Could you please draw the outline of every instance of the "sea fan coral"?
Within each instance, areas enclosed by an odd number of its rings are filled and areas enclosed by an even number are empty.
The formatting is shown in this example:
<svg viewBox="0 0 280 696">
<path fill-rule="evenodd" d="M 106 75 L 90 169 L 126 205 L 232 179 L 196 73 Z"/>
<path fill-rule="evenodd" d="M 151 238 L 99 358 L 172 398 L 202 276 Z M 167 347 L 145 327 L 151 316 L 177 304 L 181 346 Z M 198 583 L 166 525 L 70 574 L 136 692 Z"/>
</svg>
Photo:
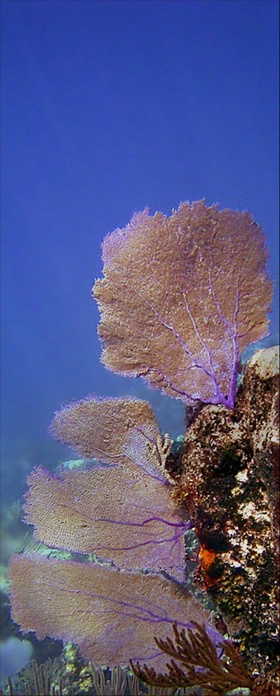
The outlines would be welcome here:
<svg viewBox="0 0 280 696">
<path fill-rule="evenodd" d="M 213 616 L 203 603 L 186 591 L 184 534 L 191 525 L 195 525 L 200 543 L 201 579 L 227 618 L 233 635 L 238 630 L 248 665 L 259 670 L 258 655 L 263 655 L 267 662 L 260 676 L 264 684 L 269 684 L 275 673 L 275 549 L 278 503 L 273 482 L 277 480 L 275 425 L 276 375 L 248 379 L 246 372 L 235 403 L 237 372 L 240 350 L 267 332 L 267 316 L 272 290 L 266 270 L 267 254 L 263 234 L 249 214 L 217 209 L 202 202 L 182 204 L 169 218 L 157 213 L 151 218 L 146 211 L 133 217 L 129 226 L 106 237 L 103 247 L 104 279 L 96 281 L 94 291 L 101 313 L 100 336 L 103 343 L 103 361 L 109 368 L 125 374 L 144 377 L 151 384 L 180 399 L 208 403 L 194 418 L 183 445 L 176 476 L 172 474 L 171 439 L 162 435 L 149 403 L 132 399 L 99 399 L 91 397 L 71 404 L 55 414 L 50 433 L 86 458 L 100 461 L 84 470 L 58 471 L 53 475 L 38 466 L 30 475 L 25 507 L 25 520 L 34 526 L 36 537 L 48 545 L 80 554 L 74 558 L 44 558 L 37 554 L 14 555 L 11 562 L 12 616 L 24 631 L 34 630 L 40 639 L 47 635 L 76 642 L 84 656 L 98 664 L 126 664 L 131 656 L 137 672 L 153 684 L 202 685 L 205 693 L 224 693 L 224 689 L 252 684 L 238 655 L 212 626 Z M 250 593 L 249 611 L 240 616 L 245 586 L 238 578 L 257 578 L 260 553 L 269 557 L 270 578 L 266 597 L 246 583 Z M 260 490 L 262 495 L 263 544 L 252 559 L 251 526 L 244 523 Z M 269 618 L 265 640 L 258 630 L 251 650 L 252 631 L 261 625 L 260 607 Z M 164 651 L 172 657 L 169 675 L 157 676 L 155 670 L 166 669 Z M 173 623 L 176 646 L 166 636 Z M 260 534 L 258 502 L 254 529 Z M 258 477 L 250 477 L 250 467 L 257 465 Z M 184 657 L 183 670 L 175 661 Z M 95 554 L 95 564 L 84 554 Z M 262 484 L 250 488 L 248 480 Z M 230 607 L 223 605 L 230 597 Z M 231 493 L 223 500 L 225 490 Z"/>
<path fill-rule="evenodd" d="M 164 569 L 182 580 L 184 579 L 184 531 L 190 526 L 175 510 L 167 487 L 157 480 L 142 474 L 137 467 L 131 465 L 130 473 L 119 467 L 95 467 L 87 471 L 72 470 L 55 477 L 41 467 L 35 468 L 28 479 L 29 487 L 25 509 L 27 522 L 34 525 L 35 537 L 49 545 L 77 552 L 94 553 L 108 560 L 112 560 L 122 568 L 140 569 L 144 568 L 156 571 Z"/>
<path fill-rule="evenodd" d="M 184 203 L 168 217 L 159 213 L 149 217 L 148 210 L 133 216 L 131 222 L 123 229 L 117 229 L 103 241 L 104 278 L 96 281 L 93 291 L 101 313 L 99 333 L 103 345 L 102 360 L 109 369 L 130 376 L 142 376 L 152 385 L 185 402 L 191 399 L 214 404 L 220 403 L 230 408 L 234 407 L 238 362 L 241 352 L 247 345 L 266 335 L 268 327 L 267 313 L 272 295 L 272 286 L 266 271 L 267 252 L 262 231 L 249 213 L 218 209 L 216 204 L 208 208 L 203 200 L 192 204 Z"/>
<path fill-rule="evenodd" d="M 11 566 L 13 619 L 21 625 L 23 631 L 35 630 L 38 638 L 42 639 L 48 635 L 77 643 L 83 655 L 96 664 L 113 666 L 117 664 L 127 665 L 129 656 L 135 661 L 151 663 L 159 669 L 164 668 L 165 660 L 162 651 L 155 646 L 153 638 L 155 633 L 164 639 L 169 628 L 176 620 L 179 626 L 187 628 L 191 626 L 190 621 L 203 621 L 208 624 L 210 615 L 196 599 L 175 583 L 157 574 L 132 573 L 120 571 L 115 568 L 100 564 L 85 563 L 41 557 L 37 555 L 20 555 L 12 557 Z M 212 627 L 208 625 L 210 636 L 219 643 L 222 638 Z"/>
</svg>

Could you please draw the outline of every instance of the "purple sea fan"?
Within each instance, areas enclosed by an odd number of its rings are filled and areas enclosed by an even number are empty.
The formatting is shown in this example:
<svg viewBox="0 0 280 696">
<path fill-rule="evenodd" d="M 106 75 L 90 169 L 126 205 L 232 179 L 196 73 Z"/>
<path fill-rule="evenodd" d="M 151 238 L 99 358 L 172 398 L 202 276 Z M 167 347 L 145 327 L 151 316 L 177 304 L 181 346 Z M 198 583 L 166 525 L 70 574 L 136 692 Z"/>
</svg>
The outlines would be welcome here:
<svg viewBox="0 0 280 696">
<path fill-rule="evenodd" d="M 100 563 L 89 563 L 87 557 L 78 561 L 43 558 L 38 555 L 14 555 L 10 565 L 12 588 L 11 601 L 13 618 L 24 631 L 34 630 L 40 639 L 47 635 L 76 642 L 87 659 L 112 666 L 127 662 L 130 656 L 139 661 L 153 660 L 158 667 L 163 667 L 163 659 L 153 640 L 155 632 L 163 637 L 174 620 L 187 627 L 192 620 L 210 621 L 210 616 L 196 600 L 186 594 L 180 581 L 184 579 L 184 532 L 190 525 L 173 504 L 170 492 L 172 485 L 165 473 L 165 462 L 171 444 L 168 438 L 162 439 L 154 413 L 147 402 L 130 399 L 89 399 L 71 404 L 56 414 L 51 425 L 51 433 L 63 442 L 73 446 L 83 455 L 102 458 L 103 465 L 94 465 L 86 470 L 59 471 L 55 476 L 38 466 L 29 475 L 25 506 L 25 521 L 34 526 L 35 537 L 51 546 L 83 553 L 98 553 Z M 165 578 L 158 572 L 165 571 Z"/>
<path fill-rule="evenodd" d="M 135 661 L 151 663 L 158 669 L 165 668 L 166 656 L 155 646 L 154 635 L 165 638 L 175 620 L 182 627 L 189 628 L 193 620 L 206 623 L 209 634 L 217 644 L 222 643 L 222 636 L 209 624 L 210 614 L 197 600 L 174 583 L 156 574 L 131 573 L 92 563 L 82 563 L 42 557 L 38 555 L 13 555 L 10 568 L 12 584 L 11 604 L 13 620 L 20 624 L 23 632 L 34 631 L 39 639 L 49 636 L 77 643 L 84 657 L 96 663 L 112 667 L 117 664 L 127 665 L 129 656 Z"/>
<path fill-rule="evenodd" d="M 130 467 L 131 461 L 151 476 L 163 482 L 167 479 L 164 472 L 160 444 L 162 437 L 156 417 L 152 408 L 148 402 L 130 397 L 114 398 L 101 398 L 90 396 L 80 401 L 70 403 L 55 414 L 50 427 L 50 434 L 63 443 L 73 448 L 78 454 L 86 459 L 96 459 L 106 464 L 118 464 L 125 468 Z"/>
<path fill-rule="evenodd" d="M 94 466 L 85 471 L 77 470 L 60 472 L 54 476 L 40 467 L 34 468 L 28 479 L 29 488 L 26 495 L 25 520 L 33 525 L 36 538 L 48 545 L 82 553 L 95 553 L 125 569 L 139 570 L 144 568 L 154 571 L 165 570 L 180 580 L 184 580 L 184 533 L 191 525 L 173 505 L 171 491 L 172 485 L 165 474 L 164 463 L 170 447 L 170 441 L 165 445 L 152 409 L 147 402 L 134 399 L 89 399 L 71 404 L 56 414 L 51 425 L 51 432 L 56 438 L 73 447 L 83 456 L 99 458 L 103 463 L 111 466 Z"/>
<path fill-rule="evenodd" d="M 192 203 L 183 203 L 168 217 L 158 212 L 150 217 L 147 209 L 142 213 L 136 214 L 125 228 L 116 230 L 105 238 L 103 244 L 104 278 L 96 281 L 93 290 L 101 315 L 99 335 L 103 345 L 102 361 L 110 370 L 131 376 L 141 376 L 152 385 L 183 401 L 196 400 L 214 404 L 220 403 L 230 408 L 234 407 L 238 360 L 245 347 L 266 335 L 268 330 L 267 314 L 272 296 L 272 285 L 266 269 L 268 255 L 262 230 L 248 212 L 239 212 L 226 209 L 219 211 L 216 204 L 208 208 L 203 200 Z"/>
</svg>

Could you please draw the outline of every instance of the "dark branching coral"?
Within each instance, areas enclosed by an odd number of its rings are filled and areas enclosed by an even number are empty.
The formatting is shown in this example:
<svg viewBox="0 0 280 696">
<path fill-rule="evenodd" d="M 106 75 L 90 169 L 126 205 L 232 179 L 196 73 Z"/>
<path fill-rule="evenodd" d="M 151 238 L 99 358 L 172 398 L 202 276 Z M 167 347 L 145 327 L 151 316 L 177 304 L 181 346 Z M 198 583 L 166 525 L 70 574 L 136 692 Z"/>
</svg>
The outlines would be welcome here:
<svg viewBox="0 0 280 696">
<path fill-rule="evenodd" d="M 173 624 L 174 640 L 168 637 L 164 640 L 159 638 L 155 638 L 156 644 L 163 653 L 172 659 L 166 665 L 168 672 L 164 673 L 158 673 L 150 666 L 131 663 L 132 668 L 137 677 L 148 684 L 163 687 L 179 687 L 202 686 L 205 694 L 213 695 L 224 694 L 228 691 L 237 687 L 253 688 L 253 681 L 246 671 L 240 655 L 231 642 L 225 640 L 221 646 L 219 658 L 217 651 L 204 627 L 196 622 L 192 622 L 192 628 L 187 631 L 185 629 L 179 630 L 177 624 Z"/>
</svg>

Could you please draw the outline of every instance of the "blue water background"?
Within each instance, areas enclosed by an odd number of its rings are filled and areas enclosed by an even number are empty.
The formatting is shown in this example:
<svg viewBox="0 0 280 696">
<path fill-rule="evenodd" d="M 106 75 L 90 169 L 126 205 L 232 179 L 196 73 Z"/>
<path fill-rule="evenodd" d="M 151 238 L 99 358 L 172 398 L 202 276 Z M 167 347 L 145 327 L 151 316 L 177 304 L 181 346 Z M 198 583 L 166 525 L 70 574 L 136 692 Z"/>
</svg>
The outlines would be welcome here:
<svg viewBox="0 0 280 696">
<path fill-rule="evenodd" d="M 207 204 L 218 202 L 221 207 L 250 210 L 266 232 L 270 255 L 269 268 L 276 290 L 271 319 L 272 344 L 278 331 L 278 58 L 278 3 L 273 0 L 187 0 L 127 0 L 63 0 L 2 0 L 2 336 L 1 496 L 6 504 L 22 495 L 26 475 L 35 463 L 52 467 L 70 456 L 68 451 L 50 439 L 47 431 L 52 415 L 61 404 L 94 393 L 101 395 L 132 394 L 152 401 L 163 429 L 174 437 L 183 431 L 183 406 L 147 388 L 140 380 L 124 379 L 106 370 L 100 363 L 100 345 L 97 335 L 98 311 L 90 292 L 95 278 L 102 274 L 101 242 L 105 234 L 128 223 L 132 213 L 147 207 L 168 213 L 182 201 L 206 198 Z"/>
</svg>

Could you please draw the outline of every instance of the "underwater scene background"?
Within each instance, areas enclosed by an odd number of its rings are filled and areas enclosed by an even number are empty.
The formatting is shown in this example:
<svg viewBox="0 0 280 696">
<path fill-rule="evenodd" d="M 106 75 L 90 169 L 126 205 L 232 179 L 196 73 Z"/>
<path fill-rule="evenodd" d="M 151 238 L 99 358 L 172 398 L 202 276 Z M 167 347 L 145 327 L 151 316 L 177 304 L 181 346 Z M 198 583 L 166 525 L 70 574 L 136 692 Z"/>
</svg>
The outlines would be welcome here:
<svg viewBox="0 0 280 696">
<path fill-rule="evenodd" d="M 168 432 L 173 440 L 185 434 L 185 405 L 148 387 L 142 380 L 121 377 L 108 370 L 100 363 L 101 347 L 96 330 L 100 315 L 90 290 L 102 271 L 101 244 L 106 234 L 130 221 L 132 214 L 148 206 L 152 215 L 159 210 L 167 215 L 183 201 L 206 200 L 207 205 L 218 202 L 220 209 L 249 210 L 264 230 L 270 255 L 268 268 L 274 287 L 269 336 L 245 352 L 244 361 L 259 347 L 273 346 L 279 342 L 278 193 L 278 37 L 277 33 L 278 5 L 277 1 L 165 0 L 98 0 L 15 0 L 2 2 L 2 167 L 1 310 L 1 502 L 2 548 L 1 589 L 4 594 L 2 676 L 14 675 L 30 657 L 28 644 L 22 644 L 22 665 L 16 661 L 20 646 L 7 642 L 15 638 L 7 606 L 7 562 L 10 552 L 22 548 L 25 530 L 21 522 L 20 502 L 26 489 L 26 479 L 34 466 L 43 465 L 52 471 L 63 462 L 78 458 L 47 432 L 55 411 L 67 403 L 89 394 L 112 397 L 126 395 L 150 401 L 163 433 Z M 42 656 L 33 645 L 32 657 L 40 661 L 57 653 L 50 640 Z"/>
</svg>

